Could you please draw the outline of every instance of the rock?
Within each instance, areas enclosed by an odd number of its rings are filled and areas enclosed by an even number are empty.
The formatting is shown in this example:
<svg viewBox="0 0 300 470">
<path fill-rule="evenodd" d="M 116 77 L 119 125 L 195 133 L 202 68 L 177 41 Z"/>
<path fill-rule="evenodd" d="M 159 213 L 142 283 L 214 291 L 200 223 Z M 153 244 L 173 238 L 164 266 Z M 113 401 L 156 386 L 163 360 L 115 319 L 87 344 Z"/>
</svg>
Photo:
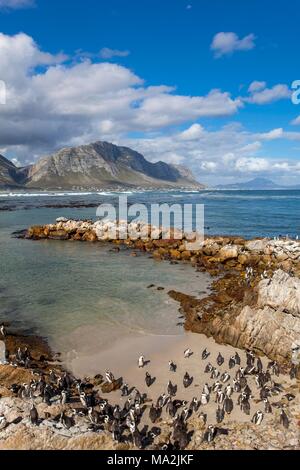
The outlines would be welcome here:
<svg viewBox="0 0 300 470">
<path fill-rule="evenodd" d="M 98 238 L 95 232 L 91 230 L 89 231 L 88 231 L 82 236 L 82 240 L 85 241 L 91 242 L 95 242 L 99 239 Z"/>
<path fill-rule="evenodd" d="M 223 262 L 232 259 L 238 258 L 239 253 L 238 248 L 237 246 L 231 245 L 224 245 L 226 246 L 222 247 L 218 254 L 218 259 L 219 257 L 220 262 Z"/>
<path fill-rule="evenodd" d="M 54 240 L 67 240 L 69 238 L 69 234 L 64 231 L 66 230 L 61 230 L 63 229 L 59 230 L 50 231 L 48 238 Z"/>
<path fill-rule="evenodd" d="M 263 253 L 264 252 L 266 248 L 268 243 L 267 239 L 262 239 L 264 240 L 251 240 L 245 243 L 245 247 L 248 251 L 255 252 Z"/>
<path fill-rule="evenodd" d="M 102 385 L 101 389 L 102 393 L 110 393 L 112 392 L 120 389 L 123 382 L 121 377 L 120 379 L 116 380 L 115 379 L 112 383 L 106 382 Z"/>
<path fill-rule="evenodd" d="M 57 224 L 58 223 L 63 222 L 68 222 L 68 219 L 64 217 L 60 217 L 56 219 Z"/>
<path fill-rule="evenodd" d="M 276 270 L 271 280 L 267 279 L 260 282 L 258 288 L 258 306 L 260 307 L 269 306 L 275 309 L 281 309 L 288 313 L 297 317 L 300 317 L 300 279 L 291 276 L 287 273 L 281 270 Z"/>
<path fill-rule="evenodd" d="M 238 256 L 238 261 L 242 266 L 243 264 L 243 266 L 248 264 L 250 260 L 250 255 L 247 253 L 248 254 L 244 253 L 243 253 Z"/>
<path fill-rule="evenodd" d="M 171 249 L 169 252 L 172 259 L 179 260 L 181 259 L 181 254 L 178 250 L 174 249 Z"/>
</svg>

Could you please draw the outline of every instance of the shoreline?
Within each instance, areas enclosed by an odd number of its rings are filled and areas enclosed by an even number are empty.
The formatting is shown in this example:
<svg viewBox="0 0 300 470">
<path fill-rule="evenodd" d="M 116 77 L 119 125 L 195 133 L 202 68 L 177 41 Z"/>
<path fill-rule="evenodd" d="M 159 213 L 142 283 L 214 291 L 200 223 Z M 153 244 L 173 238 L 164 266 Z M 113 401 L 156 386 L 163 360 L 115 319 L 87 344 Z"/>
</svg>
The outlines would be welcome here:
<svg viewBox="0 0 300 470">
<path fill-rule="evenodd" d="M 291 346 L 300 335 L 300 306 L 297 295 L 300 284 L 300 243 L 290 240 L 277 240 L 257 239 L 248 241 L 239 237 L 208 237 L 198 253 L 188 253 L 180 248 L 181 242 L 174 238 L 170 240 L 159 240 L 155 242 L 126 240 L 122 242 L 132 250 L 148 252 L 157 261 L 167 261 L 171 263 L 189 262 L 197 271 L 209 273 L 213 279 L 210 295 L 201 299 L 175 291 L 168 291 L 169 296 L 180 304 L 179 313 L 185 317 L 185 331 L 182 335 L 166 336 L 138 336 L 122 338 L 117 345 L 100 352 L 95 351 L 78 358 L 71 358 L 67 364 L 76 377 L 83 375 L 86 364 L 90 364 L 90 377 L 84 379 L 98 395 L 107 398 L 111 404 L 123 406 L 126 400 L 121 397 L 120 388 L 125 380 L 142 393 L 147 393 L 146 409 L 165 391 L 169 379 L 178 385 L 178 397 L 190 403 L 194 396 L 199 396 L 205 383 L 210 378 L 204 372 L 204 367 L 211 360 L 215 363 L 217 355 L 220 351 L 225 359 L 219 373 L 227 371 L 229 358 L 238 351 L 244 365 L 247 359 L 245 350 L 253 350 L 257 361 L 261 357 L 264 370 L 269 371 L 272 363 L 267 357 L 278 362 L 279 376 L 275 376 L 270 383 L 279 381 L 282 391 L 272 398 L 273 413 L 265 416 L 263 425 L 258 426 L 250 422 L 252 414 L 262 409 L 263 405 L 254 376 L 247 375 L 247 381 L 254 396 L 251 400 L 251 417 L 241 412 L 235 403 L 233 413 L 224 416 L 222 425 L 228 428 L 228 436 L 217 437 L 211 445 L 204 441 L 208 423 L 216 425 L 216 405 L 213 398 L 204 408 L 208 421 L 203 424 L 201 414 L 194 412 L 187 422 L 192 434 L 190 441 L 180 448 L 194 449 L 225 448 L 238 449 L 248 448 L 259 449 L 299 449 L 300 396 L 299 391 L 300 369 L 291 353 Z M 137 447 L 125 430 L 124 441 L 119 443 L 113 442 L 109 429 L 104 426 L 100 434 L 91 428 L 86 418 L 76 418 L 74 426 L 66 430 L 60 417 L 55 425 L 46 415 L 61 412 L 59 401 L 48 408 L 41 402 L 39 407 L 46 416 L 39 427 L 52 441 L 53 448 L 77 448 L 128 449 Z M 33 227 L 28 230 L 25 238 L 37 240 L 49 239 L 94 242 L 98 241 L 92 229 L 92 222 L 72 221 L 60 221 L 49 226 Z M 21 440 L 27 438 L 23 434 L 29 430 L 34 434 L 34 442 L 24 444 L 25 448 L 37 448 L 41 445 L 35 429 L 24 418 L 14 434 L 10 430 L 12 425 L 0 433 L 0 448 L 10 448 L 18 429 L 23 432 Z M 152 442 L 148 435 L 143 437 L 146 448 L 157 449 L 172 438 L 172 420 L 164 410 L 159 422 L 160 434 Z M 51 365 L 51 360 L 43 360 L 36 365 L 48 382 Z M 290 429 L 284 430 L 280 424 L 280 410 L 287 410 Z M 115 374 L 115 379 L 111 384 L 105 383 L 103 363 Z M 187 370 L 193 378 L 192 385 L 187 389 L 182 386 L 182 377 Z M 151 362 L 143 369 L 137 369 L 137 358 L 142 354 Z M 72 385 L 70 392 L 76 398 L 73 405 L 67 405 L 63 407 L 70 416 L 71 410 L 80 399 Z M 27 382 L 33 370 L 21 369 L 20 382 Z M 145 371 L 157 379 L 149 389 L 145 384 Z M 172 374 L 168 368 L 169 359 L 177 363 L 177 372 Z M 58 375 L 64 374 L 65 366 L 57 361 L 55 367 Z M 183 358 L 183 350 L 190 347 L 194 354 L 188 359 Z M 209 359 L 201 360 L 201 353 L 205 347 L 210 351 Z M 151 424 L 146 412 L 141 419 L 140 426 Z M 11 366 L 0 366 L 0 380 L 3 385 L 3 371 Z M 1 398 L 0 405 L 5 400 L 19 400 L 8 393 L 12 398 Z M 105 240 L 118 248 L 118 242 Z M 293 397 L 290 402 L 285 398 L 289 393 Z M 0 413 L 9 406 L 5 402 Z M 28 400 L 24 412 L 28 414 Z M 230 375 L 236 374 L 236 366 Z M 293 378 L 287 376 L 293 370 Z M 181 445 L 172 440 L 172 445 Z"/>
</svg>

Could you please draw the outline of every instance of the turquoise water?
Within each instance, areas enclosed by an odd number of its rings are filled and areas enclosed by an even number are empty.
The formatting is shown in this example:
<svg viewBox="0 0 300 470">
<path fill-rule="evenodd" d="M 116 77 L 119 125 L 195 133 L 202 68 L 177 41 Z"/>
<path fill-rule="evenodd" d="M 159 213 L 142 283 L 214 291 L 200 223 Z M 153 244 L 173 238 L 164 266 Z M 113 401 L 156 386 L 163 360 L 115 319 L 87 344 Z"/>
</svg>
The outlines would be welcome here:
<svg viewBox="0 0 300 470">
<path fill-rule="evenodd" d="M 116 202 L 117 194 L 49 194 L 39 195 L 0 194 L 0 321 L 9 321 L 14 328 L 43 335 L 65 352 L 72 348 L 72 344 L 64 343 L 66 337 L 82 327 L 96 325 L 102 332 L 98 347 L 121 334 L 176 334 L 181 329 L 176 325 L 178 316 L 177 305 L 168 298 L 166 291 L 171 288 L 201 296 L 209 282 L 208 278 L 194 271 L 191 266 L 154 262 L 147 254 L 133 258 L 129 252 L 113 253 L 104 245 L 87 243 L 44 241 L 36 242 L 17 239 L 11 236 L 12 232 L 23 229 L 34 224 L 50 223 L 60 216 L 79 218 L 95 218 L 96 208 L 48 207 L 77 204 L 95 206 L 103 202 Z M 249 237 L 257 236 L 300 235 L 300 191 L 225 191 L 205 191 L 197 193 L 150 193 L 138 193 L 128 194 L 128 202 L 157 203 L 205 203 L 205 223 L 208 234 L 237 234 Z M 165 287 L 165 292 L 146 288 L 151 284 Z"/>
</svg>

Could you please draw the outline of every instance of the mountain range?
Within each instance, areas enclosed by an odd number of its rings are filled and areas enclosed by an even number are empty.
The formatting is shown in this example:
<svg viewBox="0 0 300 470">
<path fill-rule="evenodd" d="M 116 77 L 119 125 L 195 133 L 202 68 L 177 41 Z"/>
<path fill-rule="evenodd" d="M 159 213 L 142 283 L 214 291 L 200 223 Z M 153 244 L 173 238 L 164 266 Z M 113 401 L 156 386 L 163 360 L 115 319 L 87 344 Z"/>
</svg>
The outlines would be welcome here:
<svg viewBox="0 0 300 470">
<path fill-rule="evenodd" d="M 266 178 L 259 177 L 246 182 L 239 182 L 231 184 L 225 185 L 221 185 L 215 186 L 215 189 L 232 190 L 267 190 L 294 189 L 300 189 L 300 185 L 293 186 L 289 186 L 279 185 L 270 180 Z"/>
<path fill-rule="evenodd" d="M 39 189 L 103 189 L 125 187 L 132 188 L 136 187 L 147 188 L 177 188 L 181 187 L 203 189 L 203 185 L 197 182 L 190 170 L 180 165 L 173 165 L 162 162 L 151 163 L 145 159 L 143 155 L 127 147 L 117 146 L 107 142 L 98 141 L 92 144 L 69 148 L 65 148 L 51 155 L 42 158 L 36 163 L 26 167 L 19 168 L 0 154 L 0 189 L 20 188 Z"/>
</svg>

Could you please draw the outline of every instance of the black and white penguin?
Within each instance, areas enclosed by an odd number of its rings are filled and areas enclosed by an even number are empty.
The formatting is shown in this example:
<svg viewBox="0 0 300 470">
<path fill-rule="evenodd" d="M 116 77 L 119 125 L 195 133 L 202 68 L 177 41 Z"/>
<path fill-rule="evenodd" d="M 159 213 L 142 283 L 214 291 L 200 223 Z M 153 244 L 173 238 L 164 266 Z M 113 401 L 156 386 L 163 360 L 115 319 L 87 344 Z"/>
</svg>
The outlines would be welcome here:
<svg viewBox="0 0 300 470">
<path fill-rule="evenodd" d="M 138 366 L 139 368 L 143 368 L 145 365 L 145 359 L 143 355 L 141 355 L 138 360 Z"/>
<path fill-rule="evenodd" d="M 265 398 L 264 400 L 265 406 L 265 413 L 270 414 L 268 413 L 272 413 L 272 407 L 268 399 L 269 398 Z"/>
<path fill-rule="evenodd" d="M 105 374 L 106 381 L 109 383 L 113 383 L 115 380 L 114 376 L 111 371 L 107 370 Z"/>
<path fill-rule="evenodd" d="M 7 335 L 7 331 L 4 325 L 2 324 L 0 327 L 0 333 L 4 339 Z"/>
<path fill-rule="evenodd" d="M 241 389 L 241 386 L 239 381 L 235 379 L 233 379 L 233 388 L 234 392 L 239 393 L 240 393 Z"/>
<path fill-rule="evenodd" d="M 260 358 L 258 356 L 257 360 L 257 364 L 256 366 L 257 368 L 257 372 L 259 373 L 263 371 L 263 364 Z"/>
<path fill-rule="evenodd" d="M 122 386 L 121 391 L 121 396 L 128 396 L 129 392 L 128 384 L 126 383 Z"/>
<path fill-rule="evenodd" d="M 213 370 L 213 366 L 209 363 L 208 363 L 205 368 L 204 373 L 209 373 Z"/>
<path fill-rule="evenodd" d="M 183 382 L 184 388 L 188 388 L 191 384 L 193 382 L 193 378 L 187 373 L 189 372 L 186 372 L 183 378 Z"/>
<path fill-rule="evenodd" d="M 152 404 L 150 409 L 149 412 L 149 416 L 150 420 L 153 424 L 157 423 L 155 422 L 160 418 L 162 410 L 161 408 L 156 406 L 156 407 Z"/>
<path fill-rule="evenodd" d="M 173 400 L 170 400 L 167 405 L 166 408 L 167 413 L 171 416 L 170 417 L 174 418 L 176 414 L 177 410 L 176 406 L 175 405 Z"/>
<path fill-rule="evenodd" d="M 145 380 L 147 387 L 150 387 L 152 384 L 152 379 L 151 375 L 147 372 L 146 373 Z"/>
<path fill-rule="evenodd" d="M 284 427 L 284 428 L 288 429 L 289 427 L 289 420 L 287 415 L 283 409 L 281 409 L 280 416 L 280 425 L 281 423 Z"/>
<path fill-rule="evenodd" d="M 241 363 L 241 359 L 238 353 L 236 351 L 234 358 L 235 356 L 235 361 L 236 365 L 240 365 Z"/>
<path fill-rule="evenodd" d="M 39 425 L 38 424 L 39 417 L 38 412 L 34 404 L 32 404 L 32 406 L 30 410 L 30 418 L 31 424 L 35 425 Z"/>
<path fill-rule="evenodd" d="M 204 438 L 203 438 L 205 442 L 209 443 L 213 442 L 216 435 L 216 429 L 213 425 L 209 425 L 208 428 L 204 434 Z"/>
<path fill-rule="evenodd" d="M 257 425 L 260 425 L 264 417 L 264 416 L 263 412 L 259 410 L 259 411 L 256 412 L 252 418 L 251 422 Z"/>
<path fill-rule="evenodd" d="M 222 389 L 222 385 L 223 386 L 219 381 L 216 381 L 212 386 L 213 393 L 214 391 L 215 393 Z"/>
<path fill-rule="evenodd" d="M 223 403 L 225 399 L 225 393 L 223 391 L 219 390 L 218 389 L 216 396 L 216 403 L 220 404 L 224 404 Z"/>
<path fill-rule="evenodd" d="M 225 383 L 230 380 L 230 375 L 226 372 L 224 372 L 221 376 L 220 378 L 221 382 Z"/>
<path fill-rule="evenodd" d="M 227 414 L 230 414 L 233 410 L 233 402 L 231 398 L 227 397 L 226 397 L 224 401 L 224 409 Z"/>
<path fill-rule="evenodd" d="M 216 379 L 220 376 L 220 372 L 217 370 L 218 369 L 214 367 L 211 372 L 211 379 Z"/>
<path fill-rule="evenodd" d="M 201 397 L 201 404 L 204 405 L 208 404 L 210 397 L 209 395 L 204 392 L 202 392 Z"/>
<path fill-rule="evenodd" d="M 184 353 L 184 358 L 189 358 L 192 354 L 193 356 L 193 353 L 191 349 L 189 348 L 185 350 Z"/>
<path fill-rule="evenodd" d="M 172 361 L 169 361 L 169 369 L 170 371 L 175 373 L 177 369 L 177 365 Z"/>
<path fill-rule="evenodd" d="M 176 396 L 177 390 L 177 385 L 173 385 L 171 381 L 169 380 L 167 387 L 167 392 L 171 397 Z"/>
<path fill-rule="evenodd" d="M 206 360 L 209 356 L 210 354 L 207 350 L 206 348 L 205 348 L 202 353 L 202 360 Z"/>
<path fill-rule="evenodd" d="M 195 397 L 194 396 L 190 404 L 190 408 L 191 410 L 196 412 L 196 410 L 197 412 L 200 405 L 198 399 Z"/>
<path fill-rule="evenodd" d="M 228 366 L 229 364 L 229 369 L 230 369 L 234 368 L 236 364 L 235 357 L 236 356 L 231 356 L 229 360 Z"/>
<path fill-rule="evenodd" d="M 217 364 L 219 367 L 224 363 L 224 359 L 220 352 L 219 353 L 217 357 Z"/>
<path fill-rule="evenodd" d="M 223 407 L 218 406 L 217 410 L 216 411 L 216 419 L 217 423 L 221 423 L 224 419 L 225 415 L 225 412 Z"/>
</svg>

